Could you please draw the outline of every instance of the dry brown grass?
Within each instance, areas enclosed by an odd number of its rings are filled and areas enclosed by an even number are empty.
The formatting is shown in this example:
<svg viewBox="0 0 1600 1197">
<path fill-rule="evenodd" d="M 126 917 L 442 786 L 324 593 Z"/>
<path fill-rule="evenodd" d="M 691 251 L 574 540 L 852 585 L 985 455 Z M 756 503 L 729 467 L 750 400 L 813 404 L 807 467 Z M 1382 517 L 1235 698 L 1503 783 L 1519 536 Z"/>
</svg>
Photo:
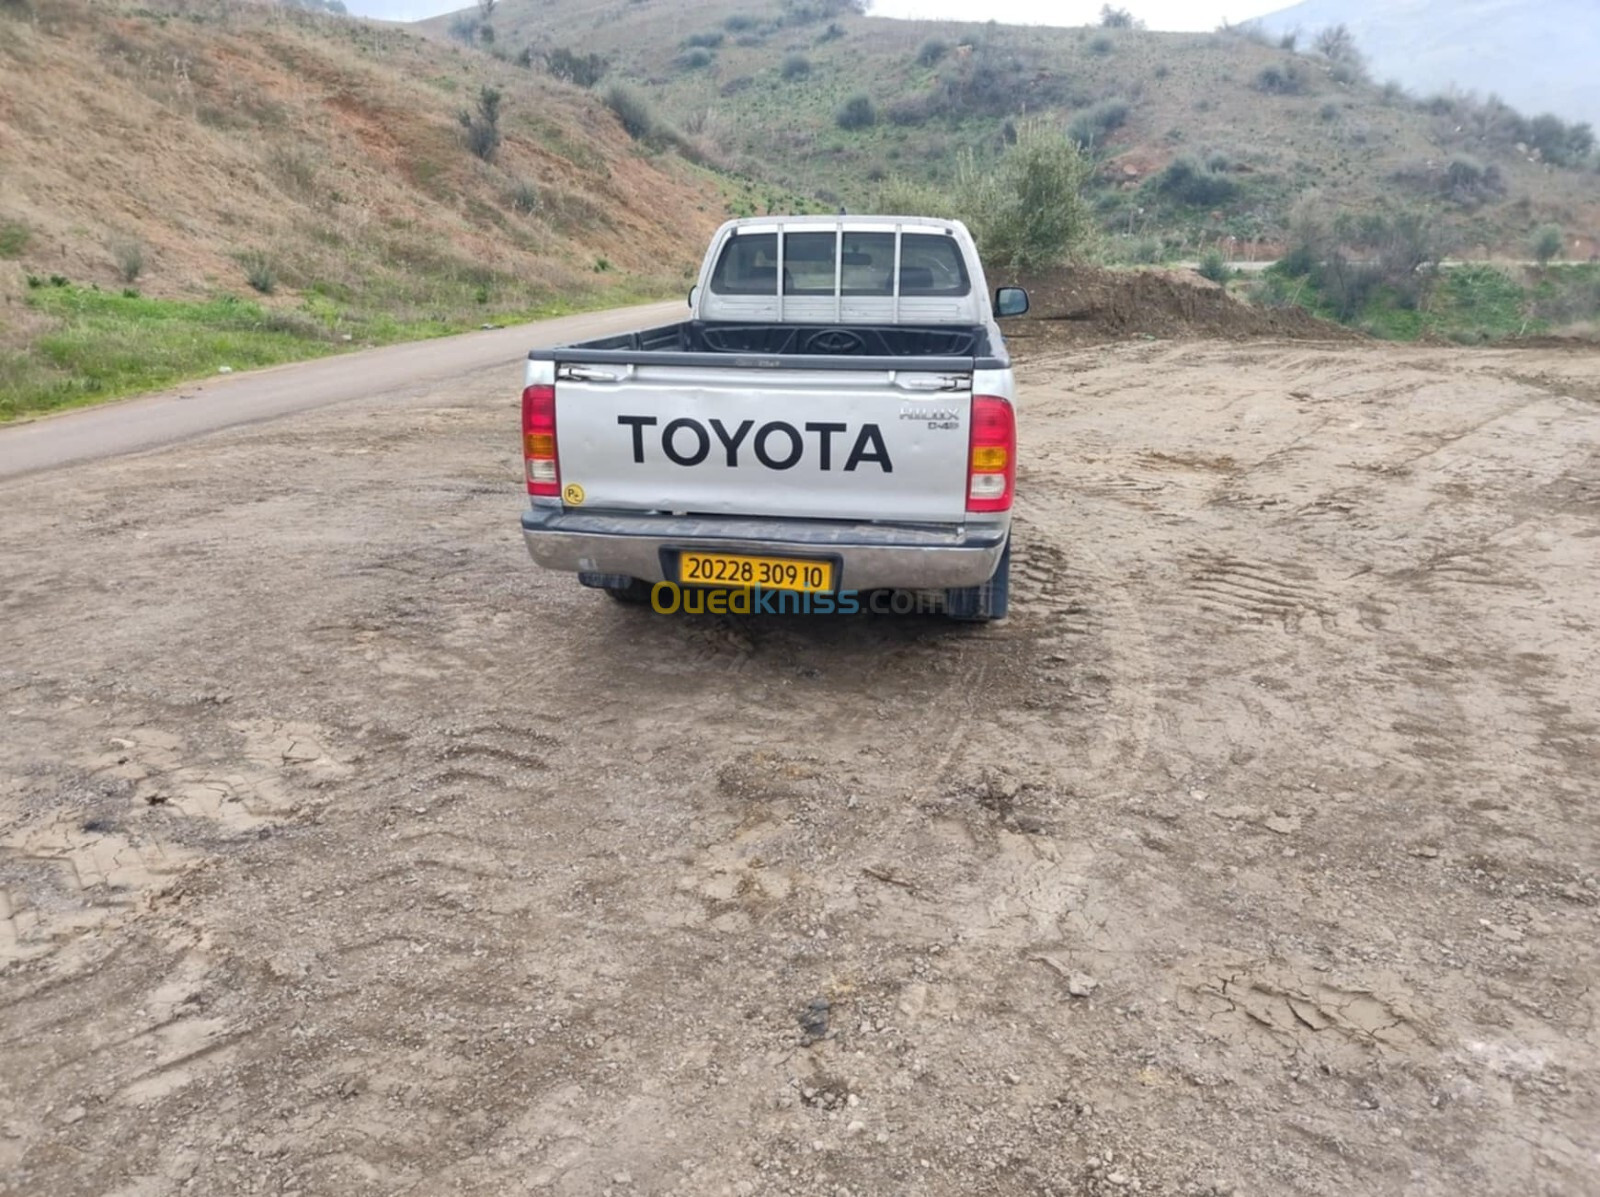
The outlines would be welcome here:
<svg viewBox="0 0 1600 1197">
<path fill-rule="evenodd" d="M 110 243 L 138 241 L 146 259 L 137 285 L 148 294 L 177 296 L 218 289 L 248 294 L 242 257 L 261 252 L 275 263 L 282 303 L 313 287 L 382 309 L 428 310 L 486 290 L 497 304 L 604 285 L 591 266 L 603 256 L 635 287 L 643 280 L 675 281 L 695 260 L 723 210 L 711 184 L 673 157 L 643 157 L 596 97 L 557 81 L 395 28 L 262 6 L 179 0 L 152 9 L 54 0 L 29 12 L 7 9 L 0 20 L 0 223 L 26 227 L 27 245 L 0 273 L 0 285 L 14 314 L 24 274 L 58 274 L 110 288 L 124 285 Z M 476 160 L 462 144 L 457 114 L 485 83 L 503 89 L 502 147 L 493 165 Z M 523 179 L 552 201 L 521 212 L 509 197 Z"/>
</svg>

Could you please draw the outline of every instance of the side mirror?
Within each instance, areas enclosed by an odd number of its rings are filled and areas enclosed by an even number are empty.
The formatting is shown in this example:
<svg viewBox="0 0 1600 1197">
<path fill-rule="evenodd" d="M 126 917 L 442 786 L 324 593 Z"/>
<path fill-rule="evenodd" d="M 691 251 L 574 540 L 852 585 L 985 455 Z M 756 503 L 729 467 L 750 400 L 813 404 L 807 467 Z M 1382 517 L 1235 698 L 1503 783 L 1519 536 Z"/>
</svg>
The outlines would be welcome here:
<svg viewBox="0 0 1600 1197">
<path fill-rule="evenodd" d="M 689 290 L 688 299 L 688 306 L 692 309 L 695 307 L 698 297 L 700 289 L 697 284 Z"/>
<path fill-rule="evenodd" d="M 1001 318 L 1021 316 L 1029 311 L 1029 298 L 1026 291 L 1019 287 L 1003 287 L 996 292 L 995 303 L 995 315 Z"/>
</svg>

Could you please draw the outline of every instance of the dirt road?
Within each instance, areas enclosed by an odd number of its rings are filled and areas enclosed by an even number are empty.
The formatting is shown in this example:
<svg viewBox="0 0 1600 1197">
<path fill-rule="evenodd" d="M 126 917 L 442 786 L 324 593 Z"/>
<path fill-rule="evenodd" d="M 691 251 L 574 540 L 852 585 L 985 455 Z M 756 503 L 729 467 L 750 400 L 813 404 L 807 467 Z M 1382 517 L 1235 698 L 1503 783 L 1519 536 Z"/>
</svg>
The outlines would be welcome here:
<svg viewBox="0 0 1600 1197">
<path fill-rule="evenodd" d="M 90 460 L 173 444 L 221 429 L 272 419 L 357 398 L 382 396 L 392 403 L 416 396 L 473 371 L 512 364 L 524 358 L 530 345 L 569 342 L 671 321 L 685 309 L 676 301 L 552 319 L 546 321 L 352 353 L 311 362 L 193 382 L 173 390 L 107 406 L 82 409 L 16 426 L 0 427 L 0 479 Z"/>
<path fill-rule="evenodd" d="M 0 1187 L 11 1194 L 997 1194 L 1592 1194 L 1600 1191 L 1600 855 L 1596 711 L 1600 709 L 1600 356 L 1279 343 L 1113 345 L 1029 361 L 1013 619 L 976 632 L 929 620 L 656 618 L 531 569 L 518 537 L 517 378 L 495 369 L 389 403 L 360 401 L 154 453 L 0 485 L 0 581 L 6 644 L 0 677 Z"/>
</svg>

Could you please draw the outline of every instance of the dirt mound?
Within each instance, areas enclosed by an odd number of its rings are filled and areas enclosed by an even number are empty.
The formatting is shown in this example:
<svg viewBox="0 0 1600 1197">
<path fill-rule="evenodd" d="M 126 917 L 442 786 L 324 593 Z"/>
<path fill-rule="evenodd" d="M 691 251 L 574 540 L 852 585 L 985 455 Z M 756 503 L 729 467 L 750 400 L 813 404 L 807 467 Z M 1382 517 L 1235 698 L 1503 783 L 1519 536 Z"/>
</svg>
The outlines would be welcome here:
<svg viewBox="0 0 1600 1197">
<path fill-rule="evenodd" d="M 1284 338 L 1346 341 L 1359 339 L 1358 333 L 1319 319 L 1298 308 L 1269 309 L 1252 306 L 1232 298 L 1224 289 L 1188 271 L 1151 270 L 1117 271 L 1091 267 L 1065 267 L 1023 280 L 1031 298 L 1031 315 L 1015 327 L 1015 335 L 1029 343 L 1089 344 L 1135 337 L 1232 339 Z"/>
</svg>

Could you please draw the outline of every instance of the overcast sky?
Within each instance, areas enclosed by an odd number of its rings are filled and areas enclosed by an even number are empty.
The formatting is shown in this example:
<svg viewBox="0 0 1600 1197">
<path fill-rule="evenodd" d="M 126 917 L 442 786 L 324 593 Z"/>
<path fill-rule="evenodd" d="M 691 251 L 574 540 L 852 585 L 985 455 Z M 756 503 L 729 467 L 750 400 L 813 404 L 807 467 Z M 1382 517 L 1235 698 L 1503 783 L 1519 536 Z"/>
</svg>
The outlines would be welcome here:
<svg viewBox="0 0 1600 1197">
<path fill-rule="evenodd" d="M 1294 0 L 1125 0 L 1120 4 L 1155 30 L 1211 30 L 1225 18 L 1235 23 L 1286 7 Z M 982 19 L 994 19 L 1007 23 L 1082 25 L 1096 22 L 1103 0 L 991 0 L 981 7 Z M 346 0 L 352 13 L 398 20 L 415 20 L 468 7 L 470 0 Z M 876 0 L 871 10 L 875 15 L 973 21 L 978 10 L 970 0 Z"/>
</svg>

